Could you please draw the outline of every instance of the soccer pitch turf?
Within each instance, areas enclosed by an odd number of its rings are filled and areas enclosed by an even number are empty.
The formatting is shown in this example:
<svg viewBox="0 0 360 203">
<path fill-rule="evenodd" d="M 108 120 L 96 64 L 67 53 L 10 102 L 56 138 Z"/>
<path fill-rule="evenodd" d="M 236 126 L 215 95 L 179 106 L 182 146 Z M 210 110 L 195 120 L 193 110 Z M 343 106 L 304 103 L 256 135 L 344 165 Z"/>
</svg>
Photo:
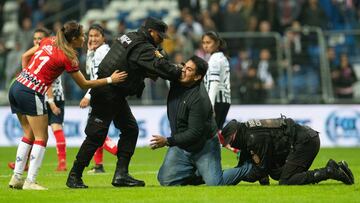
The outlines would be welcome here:
<svg viewBox="0 0 360 203">
<path fill-rule="evenodd" d="M 81 190 L 82 189 L 75 190 L 67 188 L 65 184 L 68 172 L 55 172 L 57 161 L 55 148 L 48 148 L 45 155 L 45 158 L 37 179 L 39 183 L 49 188 L 47 191 L 27 191 L 10 189 L 8 185 L 12 172 L 7 166 L 7 162 L 15 160 L 16 147 L 0 147 L 0 203 L 11 202 L 20 202 L 24 203 L 37 202 L 71 202 L 73 203 L 84 202 L 88 203 L 93 202 L 277 202 L 360 202 L 359 180 L 360 166 L 360 148 L 322 148 L 315 160 L 311 168 L 316 168 L 324 166 L 329 158 L 337 160 L 343 159 L 347 161 L 353 172 L 355 177 L 355 184 L 350 186 L 341 183 L 333 180 L 324 181 L 319 184 L 303 186 L 278 186 L 277 181 L 271 180 L 271 186 L 260 186 L 259 183 L 241 183 L 235 186 L 209 187 L 205 186 L 161 187 L 157 181 L 156 176 L 163 159 L 166 149 L 154 150 L 147 148 L 137 148 L 133 157 L 130 167 L 130 172 L 133 176 L 146 182 L 146 186 L 141 188 L 114 188 L 111 183 L 116 161 L 115 157 L 104 151 L 104 165 L 106 172 L 105 174 L 90 175 L 85 172 L 91 167 L 85 169 L 83 180 L 90 188 Z M 236 164 L 235 156 L 231 151 L 222 150 L 222 163 L 224 169 L 230 168 Z M 77 152 L 79 148 L 67 148 L 67 161 L 68 169 L 70 168 Z"/>
</svg>

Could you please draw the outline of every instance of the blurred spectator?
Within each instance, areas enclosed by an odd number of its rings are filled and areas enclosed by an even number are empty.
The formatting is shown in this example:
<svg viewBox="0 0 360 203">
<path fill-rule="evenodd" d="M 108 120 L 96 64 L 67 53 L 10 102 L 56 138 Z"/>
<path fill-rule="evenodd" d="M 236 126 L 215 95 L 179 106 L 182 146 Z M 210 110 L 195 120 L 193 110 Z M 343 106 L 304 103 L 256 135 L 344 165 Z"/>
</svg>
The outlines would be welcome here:
<svg viewBox="0 0 360 203">
<path fill-rule="evenodd" d="M 320 6 L 318 2 L 318 0 L 307 0 L 304 4 L 302 8 L 301 12 L 298 19 L 299 19 L 299 22 L 303 25 L 321 27 L 319 28 L 326 29 L 327 27 L 327 19 L 326 15 L 324 11 Z"/>
<path fill-rule="evenodd" d="M 180 39 L 183 43 L 184 52 L 183 53 L 186 58 L 190 57 L 194 53 L 195 47 L 197 47 L 200 41 L 201 37 L 203 33 L 203 29 L 201 24 L 193 19 L 193 16 L 190 14 L 185 12 L 183 21 L 179 26 L 177 30 L 177 35 L 182 38 Z"/>
<path fill-rule="evenodd" d="M 335 94 L 336 97 L 342 99 L 349 99 L 353 98 L 354 92 L 353 85 L 357 80 L 355 73 L 352 66 L 349 62 L 347 54 L 342 54 L 340 58 L 340 65 L 337 69 L 332 71 L 332 75 L 333 87 Z"/>
<path fill-rule="evenodd" d="M 6 0 L 0 0 L 0 32 L 1 34 L 4 23 L 4 5 Z"/>
<path fill-rule="evenodd" d="M 258 31 L 258 20 L 256 16 L 254 15 L 253 15 L 249 17 L 247 23 L 247 31 L 251 32 L 255 32 Z"/>
<path fill-rule="evenodd" d="M 245 31 L 246 29 L 246 22 L 244 18 L 241 14 L 237 6 L 237 4 L 235 0 L 230 0 L 230 1 L 227 5 L 227 9 L 225 13 L 224 12 L 223 31 L 226 32 L 232 32 Z"/>
<path fill-rule="evenodd" d="M 181 12 L 186 10 L 186 12 L 188 12 L 197 19 L 198 19 L 199 16 L 196 16 L 200 14 L 201 7 L 200 6 L 200 0 L 178 0 L 178 5 L 179 9 Z"/>
<path fill-rule="evenodd" d="M 205 10 L 205 11 L 202 12 L 201 19 L 201 24 L 202 22 L 204 32 L 211 31 L 216 31 L 217 29 L 215 24 L 211 17 L 209 12 Z"/>
<path fill-rule="evenodd" d="M 17 72 L 19 72 L 20 69 L 21 71 L 21 57 L 25 50 L 21 45 L 21 44 L 18 40 L 17 42 L 16 40 L 14 49 L 10 50 L 8 53 L 6 57 L 6 68 L 5 72 L 6 76 L 6 81 L 5 85 L 7 89 L 14 78 Z"/>
<path fill-rule="evenodd" d="M 223 14 L 220 7 L 219 2 L 215 1 L 213 2 L 211 2 L 209 6 L 209 12 L 210 16 L 214 23 L 217 31 L 222 32 L 223 30 L 223 22 L 224 24 L 223 18 Z"/>
<path fill-rule="evenodd" d="M 291 26 L 292 22 L 297 19 L 300 13 L 303 2 L 303 0 L 282 0 L 280 1 L 276 1 L 277 5 L 277 18 L 279 21 L 279 26 L 280 24 L 279 30 L 282 34 L 287 27 Z"/>
<path fill-rule="evenodd" d="M 236 76 L 236 80 L 232 80 L 235 81 L 242 80 L 247 74 L 248 73 L 248 69 L 252 63 L 249 52 L 246 50 L 241 50 L 239 51 L 238 52 L 237 57 L 234 58 L 234 56 L 230 61 L 230 65 L 232 73 L 229 75 L 233 75 Z"/>
<path fill-rule="evenodd" d="M 246 104 L 260 104 L 265 102 L 265 93 L 261 79 L 258 78 L 256 69 L 253 67 L 249 67 L 246 75 L 241 82 L 241 86 L 239 90 L 241 103 Z"/>
<path fill-rule="evenodd" d="M 46 0 L 44 6 L 43 5 L 43 10 L 45 18 L 47 18 L 51 16 L 56 13 L 60 12 L 62 10 L 62 6 L 63 2 L 62 1 L 54 0 Z"/>
<path fill-rule="evenodd" d="M 108 28 L 107 24 L 107 20 L 101 20 L 100 24 L 101 26 L 104 30 L 105 37 L 106 39 L 106 43 L 109 44 L 110 47 L 112 44 L 112 42 L 114 38 L 113 34 Z"/>
<path fill-rule="evenodd" d="M 193 16 L 189 13 L 185 13 L 184 16 L 182 24 L 181 22 L 177 30 L 177 34 L 185 36 L 188 39 L 193 40 L 191 41 L 196 42 L 200 40 L 203 33 L 203 28 L 201 24 L 195 20 L 194 20 Z"/>
<path fill-rule="evenodd" d="M 126 29 L 127 29 L 126 25 L 125 20 L 119 20 L 118 23 L 117 30 L 117 34 L 116 32 L 115 37 L 120 36 L 126 33 Z"/>
<path fill-rule="evenodd" d="M 260 52 L 259 61 L 256 62 L 254 66 L 255 67 L 257 67 L 257 74 L 258 78 L 262 81 L 264 89 L 266 89 L 269 93 L 274 87 L 274 79 L 273 75 L 275 75 L 277 71 L 276 68 L 275 64 L 271 60 L 271 55 L 268 49 L 262 49 Z"/>
<path fill-rule="evenodd" d="M 33 33 L 32 24 L 31 18 L 27 17 L 23 19 L 23 20 L 21 28 L 16 34 L 15 40 L 19 42 L 20 43 L 21 49 L 26 50 L 33 46 L 33 42 L 32 41 L 33 37 Z"/>
<path fill-rule="evenodd" d="M 182 42 L 179 36 L 177 35 L 175 26 L 173 24 L 169 24 L 168 26 L 167 35 L 170 37 L 166 39 L 165 38 L 162 44 L 162 46 L 164 50 L 169 56 L 173 56 L 174 54 L 177 50 L 181 50 L 182 46 Z"/>
<path fill-rule="evenodd" d="M 5 73 L 6 67 L 6 62 L 7 50 L 3 42 L 4 41 L 0 41 L 0 90 L 4 88 L 5 87 L 6 77 Z"/>
<path fill-rule="evenodd" d="M 245 31 L 247 27 L 247 24 L 244 18 L 241 14 L 239 9 L 239 5 L 237 1 L 235 0 L 230 0 L 227 5 L 227 9 L 225 13 L 224 12 L 223 31 L 226 32 L 238 32 Z M 225 40 L 228 46 L 229 54 L 230 55 L 235 55 L 239 49 L 244 49 L 245 47 L 244 39 L 234 38 L 227 38 Z"/>
<path fill-rule="evenodd" d="M 238 0 L 237 6 L 241 15 L 245 21 L 246 22 L 250 22 L 250 18 L 253 17 L 255 17 L 257 20 L 257 16 L 253 15 L 252 16 L 253 12 L 254 4 L 256 0 Z"/>
<path fill-rule="evenodd" d="M 62 27 L 63 25 L 61 21 L 57 20 L 59 21 L 55 21 L 53 24 L 52 29 L 53 34 L 56 34 L 58 30 L 59 31 Z"/>
<path fill-rule="evenodd" d="M 308 46 L 310 42 L 309 35 L 305 35 L 301 32 L 302 30 L 301 26 L 298 21 L 294 21 L 292 25 L 292 29 L 286 33 L 287 41 L 286 46 L 290 50 L 291 62 L 290 66 L 292 74 L 292 80 L 290 81 L 292 84 L 294 98 L 294 102 L 304 102 L 299 100 L 298 100 L 301 96 L 308 95 L 316 95 L 319 90 L 319 73 L 318 68 L 316 69 L 311 62 L 311 57 L 308 51 Z"/>
<path fill-rule="evenodd" d="M 44 12 L 45 0 L 32 0 L 31 9 L 32 7 L 32 13 L 31 18 L 32 16 L 33 25 L 35 25 L 37 27 L 39 23 L 42 23 L 43 19 L 44 21 L 45 16 Z"/>
<path fill-rule="evenodd" d="M 18 13 L 18 19 L 17 17 L 19 27 L 22 27 L 23 25 L 24 19 L 29 18 L 31 18 L 32 14 L 31 6 L 30 6 L 26 0 L 17 0 L 18 6 L 19 6 Z"/>
<path fill-rule="evenodd" d="M 277 43 L 276 39 L 274 35 L 270 33 L 271 31 L 271 25 L 269 21 L 261 21 L 259 25 L 259 31 L 261 35 L 258 37 L 251 38 L 252 46 L 253 50 L 255 53 L 255 55 L 258 54 L 261 49 L 268 49 L 273 57 L 277 56 Z"/>
<path fill-rule="evenodd" d="M 237 57 L 232 57 L 230 60 L 230 73 L 231 89 L 235 91 L 231 91 L 231 97 L 234 98 L 239 98 L 240 95 L 241 83 L 248 73 L 248 69 L 250 66 L 252 62 L 249 56 L 249 55 L 248 51 L 244 50 L 240 50 L 236 56 Z"/>
<path fill-rule="evenodd" d="M 273 28 L 277 26 L 276 23 L 279 21 L 275 18 L 277 17 L 276 12 L 276 5 L 275 0 L 256 0 L 254 5 L 253 12 L 253 16 L 254 14 L 257 18 L 259 22 L 266 21 L 268 21 L 269 22 L 271 27 Z"/>
<path fill-rule="evenodd" d="M 327 50 L 327 59 L 329 64 L 329 68 L 331 72 L 337 69 L 339 65 L 339 62 L 336 56 L 336 53 L 334 48 L 333 47 L 329 47 Z"/>
<path fill-rule="evenodd" d="M 177 51 L 177 53 L 176 51 L 173 55 L 173 60 L 175 64 L 180 64 L 185 62 L 185 59 L 182 53 Z"/>
</svg>

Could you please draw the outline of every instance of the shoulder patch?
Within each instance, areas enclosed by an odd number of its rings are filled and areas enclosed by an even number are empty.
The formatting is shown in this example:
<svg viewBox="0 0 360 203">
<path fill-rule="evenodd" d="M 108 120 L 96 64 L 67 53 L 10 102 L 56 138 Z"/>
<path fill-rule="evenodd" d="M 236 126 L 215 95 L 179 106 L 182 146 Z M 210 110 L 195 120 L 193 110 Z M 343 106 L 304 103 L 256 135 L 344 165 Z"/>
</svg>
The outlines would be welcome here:
<svg viewBox="0 0 360 203">
<path fill-rule="evenodd" d="M 118 38 L 122 45 L 123 44 L 124 46 L 124 44 L 129 45 L 132 41 L 127 35 L 123 35 L 119 38 Z"/>
</svg>

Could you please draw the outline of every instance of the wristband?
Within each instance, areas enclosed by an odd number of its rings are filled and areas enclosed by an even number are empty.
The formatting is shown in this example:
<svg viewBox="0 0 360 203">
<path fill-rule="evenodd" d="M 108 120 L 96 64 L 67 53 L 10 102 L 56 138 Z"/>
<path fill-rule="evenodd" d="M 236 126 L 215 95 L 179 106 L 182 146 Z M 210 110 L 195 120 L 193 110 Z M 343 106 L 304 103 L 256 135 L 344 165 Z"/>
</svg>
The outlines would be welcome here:
<svg viewBox="0 0 360 203">
<path fill-rule="evenodd" d="M 47 102 L 50 104 L 53 104 L 54 103 L 54 99 L 52 98 L 48 98 Z"/>
<path fill-rule="evenodd" d="M 112 82 L 112 81 L 111 77 L 107 77 L 106 79 L 108 84 L 111 84 Z"/>
</svg>

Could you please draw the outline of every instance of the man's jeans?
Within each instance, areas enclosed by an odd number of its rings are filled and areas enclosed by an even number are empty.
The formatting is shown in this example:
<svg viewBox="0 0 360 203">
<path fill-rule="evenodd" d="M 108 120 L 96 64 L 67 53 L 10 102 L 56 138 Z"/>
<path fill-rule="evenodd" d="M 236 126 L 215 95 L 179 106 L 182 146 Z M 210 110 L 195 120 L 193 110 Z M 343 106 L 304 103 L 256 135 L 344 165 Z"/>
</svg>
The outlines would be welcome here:
<svg viewBox="0 0 360 203">
<path fill-rule="evenodd" d="M 219 141 L 216 135 L 212 139 L 207 140 L 202 150 L 196 153 L 192 153 L 175 146 L 169 148 L 158 174 L 158 180 L 162 186 L 186 185 L 187 181 L 193 177 L 201 176 L 206 185 L 230 185 L 237 184 L 250 170 L 252 166 L 251 164 L 245 164 L 239 168 L 233 168 L 222 171 L 221 162 L 221 154 Z"/>
</svg>

